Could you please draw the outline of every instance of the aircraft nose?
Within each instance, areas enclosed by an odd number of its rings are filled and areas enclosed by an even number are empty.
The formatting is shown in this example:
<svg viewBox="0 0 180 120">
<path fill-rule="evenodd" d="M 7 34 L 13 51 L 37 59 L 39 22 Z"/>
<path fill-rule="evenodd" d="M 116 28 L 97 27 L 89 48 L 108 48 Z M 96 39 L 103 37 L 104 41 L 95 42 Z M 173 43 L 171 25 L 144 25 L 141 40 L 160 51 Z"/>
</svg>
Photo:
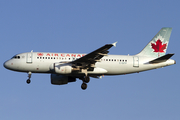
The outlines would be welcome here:
<svg viewBox="0 0 180 120">
<path fill-rule="evenodd" d="M 3 66 L 7 69 L 9 68 L 9 61 L 5 61 L 7 62 L 4 62 Z"/>
</svg>

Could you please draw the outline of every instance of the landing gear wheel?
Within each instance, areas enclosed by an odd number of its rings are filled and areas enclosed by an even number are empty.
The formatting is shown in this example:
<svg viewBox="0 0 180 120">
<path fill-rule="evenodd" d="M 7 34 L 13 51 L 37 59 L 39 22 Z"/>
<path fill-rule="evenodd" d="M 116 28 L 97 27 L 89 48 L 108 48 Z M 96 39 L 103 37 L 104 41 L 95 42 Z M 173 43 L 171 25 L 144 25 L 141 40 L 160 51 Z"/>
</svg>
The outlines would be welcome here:
<svg viewBox="0 0 180 120">
<path fill-rule="evenodd" d="M 28 73 L 28 78 L 26 82 L 28 84 L 30 84 L 31 80 L 30 81 L 31 75 L 33 73 L 29 72 Z"/>
<path fill-rule="evenodd" d="M 85 77 L 84 81 L 85 83 L 89 83 L 90 79 L 89 77 Z"/>
<path fill-rule="evenodd" d="M 29 83 L 30 85 L 31 80 L 29 79 L 26 81 L 28 85 Z"/>
<path fill-rule="evenodd" d="M 87 87 L 87 84 L 86 83 L 82 83 L 81 87 L 84 91 Z"/>
</svg>

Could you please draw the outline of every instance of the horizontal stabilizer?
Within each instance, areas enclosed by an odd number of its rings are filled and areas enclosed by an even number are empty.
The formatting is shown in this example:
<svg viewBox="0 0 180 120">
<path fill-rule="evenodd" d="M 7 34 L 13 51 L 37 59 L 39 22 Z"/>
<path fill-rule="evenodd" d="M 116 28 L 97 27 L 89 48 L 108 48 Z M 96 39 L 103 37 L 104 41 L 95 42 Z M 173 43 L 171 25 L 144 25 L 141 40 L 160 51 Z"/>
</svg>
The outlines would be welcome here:
<svg viewBox="0 0 180 120">
<path fill-rule="evenodd" d="M 167 54 L 163 56 L 153 60 L 149 62 L 151 64 L 165 62 L 166 61 L 174 55 L 175 54 Z"/>
</svg>

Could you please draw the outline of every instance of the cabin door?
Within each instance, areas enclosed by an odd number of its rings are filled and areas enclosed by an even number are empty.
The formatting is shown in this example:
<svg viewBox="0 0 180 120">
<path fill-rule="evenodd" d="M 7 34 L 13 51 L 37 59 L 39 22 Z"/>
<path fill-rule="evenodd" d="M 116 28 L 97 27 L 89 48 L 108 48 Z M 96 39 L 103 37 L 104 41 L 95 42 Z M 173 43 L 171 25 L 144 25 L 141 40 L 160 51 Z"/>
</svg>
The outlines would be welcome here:
<svg viewBox="0 0 180 120">
<path fill-rule="evenodd" d="M 26 62 L 28 63 L 32 63 L 33 59 L 33 51 L 29 52 L 31 53 L 27 53 L 26 58 Z"/>
<path fill-rule="evenodd" d="M 133 59 L 133 67 L 139 67 L 139 57 L 138 56 L 134 56 Z"/>
</svg>

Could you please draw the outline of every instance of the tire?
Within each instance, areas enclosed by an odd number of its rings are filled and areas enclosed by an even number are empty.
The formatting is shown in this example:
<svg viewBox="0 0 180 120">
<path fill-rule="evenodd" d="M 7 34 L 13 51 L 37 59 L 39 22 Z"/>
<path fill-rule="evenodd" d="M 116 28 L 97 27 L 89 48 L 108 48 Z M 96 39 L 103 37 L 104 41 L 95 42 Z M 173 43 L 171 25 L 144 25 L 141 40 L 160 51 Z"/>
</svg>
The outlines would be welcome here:
<svg viewBox="0 0 180 120">
<path fill-rule="evenodd" d="M 90 79 L 89 77 L 85 77 L 84 81 L 85 83 L 89 83 Z"/>
<path fill-rule="evenodd" d="M 30 84 L 31 80 L 29 79 L 25 82 L 28 84 Z"/>
<path fill-rule="evenodd" d="M 82 83 L 81 87 L 84 91 L 87 87 L 87 84 L 86 83 Z"/>
</svg>

